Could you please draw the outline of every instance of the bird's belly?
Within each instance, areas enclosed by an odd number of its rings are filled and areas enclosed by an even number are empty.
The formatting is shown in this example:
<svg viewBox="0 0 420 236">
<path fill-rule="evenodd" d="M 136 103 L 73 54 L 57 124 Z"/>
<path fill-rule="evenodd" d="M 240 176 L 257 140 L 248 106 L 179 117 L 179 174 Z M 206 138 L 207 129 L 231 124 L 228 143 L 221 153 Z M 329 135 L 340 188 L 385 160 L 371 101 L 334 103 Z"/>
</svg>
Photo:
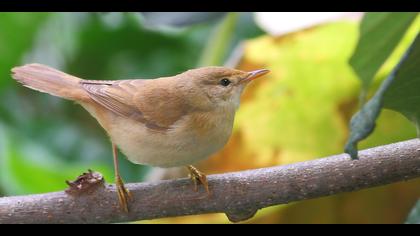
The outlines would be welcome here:
<svg viewBox="0 0 420 236">
<path fill-rule="evenodd" d="M 211 134 L 199 135 L 193 130 L 188 130 L 175 127 L 173 130 L 161 132 L 157 131 L 152 131 L 139 122 L 134 121 L 121 117 L 113 121 L 114 124 L 109 133 L 112 140 L 126 156 L 130 161 L 135 163 L 161 167 L 172 167 L 192 164 L 209 156 L 223 147 L 228 140 L 231 133 L 232 125 L 228 124 L 226 127 L 222 126 L 217 127 Z"/>
</svg>

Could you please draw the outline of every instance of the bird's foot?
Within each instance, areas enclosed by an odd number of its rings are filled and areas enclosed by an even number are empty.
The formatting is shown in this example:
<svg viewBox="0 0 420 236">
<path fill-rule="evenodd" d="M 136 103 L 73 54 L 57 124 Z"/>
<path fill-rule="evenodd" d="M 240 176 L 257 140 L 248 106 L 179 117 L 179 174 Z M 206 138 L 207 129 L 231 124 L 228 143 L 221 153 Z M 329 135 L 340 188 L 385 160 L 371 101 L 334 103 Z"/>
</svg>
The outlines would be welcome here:
<svg viewBox="0 0 420 236">
<path fill-rule="evenodd" d="M 206 176 L 203 172 L 199 171 L 198 169 L 191 165 L 190 164 L 187 168 L 189 172 L 189 176 L 193 182 L 194 184 L 194 190 L 197 191 L 198 191 L 198 185 L 199 183 L 203 185 L 209 196 L 210 194 L 208 183 Z"/>
<path fill-rule="evenodd" d="M 121 208 L 124 212 L 128 212 L 128 202 L 132 200 L 132 196 L 129 190 L 125 187 L 123 182 L 120 176 L 117 176 L 115 180 L 119 202 Z"/>
</svg>

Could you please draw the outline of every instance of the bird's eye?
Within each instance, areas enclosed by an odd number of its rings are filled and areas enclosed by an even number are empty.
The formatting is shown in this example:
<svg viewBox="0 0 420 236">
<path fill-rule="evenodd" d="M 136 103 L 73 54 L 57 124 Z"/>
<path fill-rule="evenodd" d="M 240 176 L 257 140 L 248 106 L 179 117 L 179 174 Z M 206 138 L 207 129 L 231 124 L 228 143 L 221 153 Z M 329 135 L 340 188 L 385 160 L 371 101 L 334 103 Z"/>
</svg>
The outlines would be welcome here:
<svg viewBox="0 0 420 236">
<path fill-rule="evenodd" d="M 224 78 L 220 80 L 220 85 L 224 86 L 228 86 L 231 82 L 229 79 L 225 78 Z"/>
</svg>

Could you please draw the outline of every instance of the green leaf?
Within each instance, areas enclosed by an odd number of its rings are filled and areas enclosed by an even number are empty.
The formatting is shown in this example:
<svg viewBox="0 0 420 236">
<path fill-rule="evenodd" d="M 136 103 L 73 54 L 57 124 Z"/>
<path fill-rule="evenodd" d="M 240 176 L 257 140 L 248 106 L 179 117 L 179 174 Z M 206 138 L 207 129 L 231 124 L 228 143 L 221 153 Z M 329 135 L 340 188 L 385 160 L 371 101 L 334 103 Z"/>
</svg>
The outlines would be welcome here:
<svg viewBox="0 0 420 236">
<path fill-rule="evenodd" d="M 401 113 L 414 123 L 419 131 L 420 121 L 420 98 L 419 94 L 420 88 L 420 69 L 419 65 L 420 61 L 420 34 L 418 34 L 403 63 L 396 73 L 395 78 L 392 82 L 392 84 L 386 91 L 384 95 L 384 108 L 392 109 Z"/>
<path fill-rule="evenodd" d="M 420 200 L 417 201 L 417 202 L 410 212 L 407 218 L 405 223 L 408 224 L 420 224 Z"/>
<path fill-rule="evenodd" d="M 420 109 L 419 111 L 420 99 L 418 92 L 420 89 L 420 68 L 418 65 L 420 61 L 420 34 L 417 34 L 416 38 L 407 51 L 398 65 L 394 69 L 388 77 L 382 84 L 374 96 L 362 107 L 360 111 L 353 116 L 350 123 L 351 133 L 345 148 L 345 152 L 351 155 L 353 159 L 357 159 L 357 143 L 368 136 L 374 129 L 376 120 L 383 106 L 400 112 L 408 118 L 416 123 L 420 118 Z"/>
<path fill-rule="evenodd" d="M 354 53 L 349 62 L 362 82 L 362 97 L 366 94 L 372 82 L 375 75 L 400 41 L 406 31 L 417 15 L 417 13 L 367 13 L 363 19 L 360 26 L 360 34 L 359 41 Z"/>
</svg>

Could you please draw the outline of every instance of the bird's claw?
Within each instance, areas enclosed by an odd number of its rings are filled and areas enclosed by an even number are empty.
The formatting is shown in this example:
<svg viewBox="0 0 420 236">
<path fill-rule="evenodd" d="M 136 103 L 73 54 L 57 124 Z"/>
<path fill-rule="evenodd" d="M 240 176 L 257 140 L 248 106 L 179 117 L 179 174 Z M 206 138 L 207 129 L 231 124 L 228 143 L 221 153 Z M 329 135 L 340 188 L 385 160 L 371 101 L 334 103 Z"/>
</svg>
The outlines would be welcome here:
<svg viewBox="0 0 420 236">
<path fill-rule="evenodd" d="M 115 181 L 118 195 L 120 205 L 121 209 L 125 212 L 128 212 L 128 202 L 132 200 L 132 195 L 129 190 L 125 187 L 121 177 L 117 176 Z"/>
<path fill-rule="evenodd" d="M 187 168 L 189 172 L 189 176 L 193 182 L 194 184 L 194 191 L 198 192 L 198 184 L 202 184 L 204 187 L 208 195 L 210 195 L 210 193 L 207 179 L 205 174 L 193 166 L 189 165 L 191 166 L 187 166 Z"/>
</svg>

